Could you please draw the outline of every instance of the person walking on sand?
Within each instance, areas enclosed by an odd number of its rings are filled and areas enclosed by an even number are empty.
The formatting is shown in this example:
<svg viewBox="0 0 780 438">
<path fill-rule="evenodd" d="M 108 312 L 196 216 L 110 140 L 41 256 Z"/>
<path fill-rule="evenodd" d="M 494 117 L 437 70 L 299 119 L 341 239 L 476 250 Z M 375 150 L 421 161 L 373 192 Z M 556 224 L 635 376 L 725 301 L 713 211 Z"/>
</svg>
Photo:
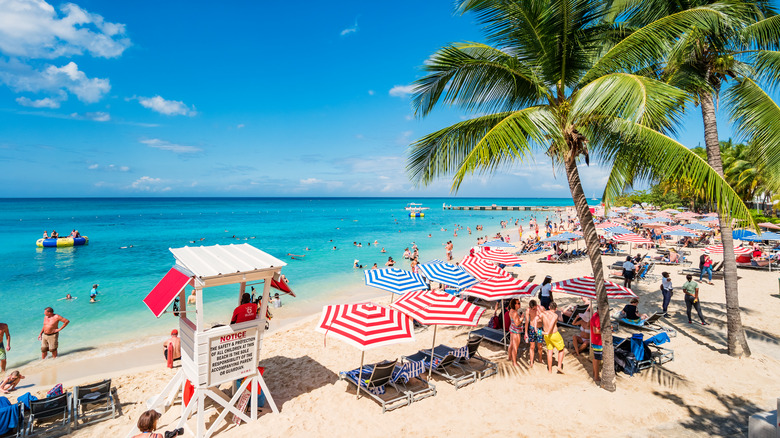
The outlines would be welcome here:
<svg viewBox="0 0 780 438">
<path fill-rule="evenodd" d="M 663 313 L 665 318 L 669 317 L 668 311 L 668 307 L 672 297 L 673 291 L 673 285 L 670 276 L 669 272 L 662 272 L 662 276 L 661 291 L 663 297 L 662 306 Z"/>
<path fill-rule="evenodd" d="M 549 373 L 552 373 L 553 355 L 553 349 L 558 350 L 558 373 L 563 375 L 563 361 L 565 354 L 565 344 L 562 337 L 557 328 L 558 316 L 556 311 L 557 305 L 554 301 L 550 303 L 549 310 L 539 310 L 539 316 L 542 321 L 545 345 L 547 349 L 548 369 Z"/>
<path fill-rule="evenodd" d="M 685 294 L 686 311 L 688 319 L 688 323 L 692 324 L 691 313 L 692 307 L 695 307 L 702 325 L 710 325 L 705 320 L 702 313 L 699 300 L 699 288 L 697 283 L 692 280 L 692 275 L 688 274 L 686 277 L 687 281 L 681 286 Z"/>
<path fill-rule="evenodd" d="M 7 360 L 7 351 L 10 351 L 11 347 L 11 338 L 9 329 L 7 323 L 0 323 L 0 373 L 5 373 L 6 369 Z M 3 340 L 4 336 L 7 341 L 4 345 Z"/>
<path fill-rule="evenodd" d="M 39 335 L 38 339 L 41 340 L 41 347 L 42 359 L 46 359 L 48 351 L 52 353 L 52 358 L 56 358 L 58 349 L 58 340 L 59 332 L 63 330 L 69 323 L 69 320 L 59 315 L 55 314 L 53 308 L 47 307 L 44 311 L 44 316 L 43 327 Z M 60 328 L 59 323 L 64 323 Z"/>
</svg>

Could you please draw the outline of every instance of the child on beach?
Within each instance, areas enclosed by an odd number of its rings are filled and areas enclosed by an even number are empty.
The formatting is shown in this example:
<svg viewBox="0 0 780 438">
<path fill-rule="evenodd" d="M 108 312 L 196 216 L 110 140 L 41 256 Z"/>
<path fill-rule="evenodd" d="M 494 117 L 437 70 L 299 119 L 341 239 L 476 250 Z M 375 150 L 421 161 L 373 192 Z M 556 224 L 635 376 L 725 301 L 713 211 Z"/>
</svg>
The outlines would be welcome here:
<svg viewBox="0 0 780 438">
<path fill-rule="evenodd" d="M 19 371 L 12 371 L 0 384 L 0 391 L 6 394 L 14 390 L 21 380 L 25 378 Z"/>
</svg>

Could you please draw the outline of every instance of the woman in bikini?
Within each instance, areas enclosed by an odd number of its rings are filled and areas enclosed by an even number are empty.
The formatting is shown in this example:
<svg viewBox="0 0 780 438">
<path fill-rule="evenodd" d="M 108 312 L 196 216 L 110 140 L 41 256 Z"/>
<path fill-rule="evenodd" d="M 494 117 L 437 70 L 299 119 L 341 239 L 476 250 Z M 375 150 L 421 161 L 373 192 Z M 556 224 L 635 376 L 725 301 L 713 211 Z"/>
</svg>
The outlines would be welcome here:
<svg viewBox="0 0 780 438">
<path fill-rule="evenodd" d="M 511 361 L 514 366 L 518 366 L 517 361 L 517 355 L 522 336 L 522 321 L 521 302 L 516 298 L 510 299 L 509 310 L 510 325 L 509 329 L 510 333 L 510 344 L 508 350 L 508 354 Z"/>
<path fill-rule="evenodd" d="M 534 364 L 535 351 L 538 347 L 540 361 L 543 362 L 543 354 L 542 345 L 544 345 L 543 334 L 542 330 L 539 327 L 539 322 L 537 304 L 536 300 L 532 299 L 529 303 L 529 309 L 525 312 L 523 321 L 525 332 L 525 340 L 529 345 L 529 368 L 532 368 Z"/>
<path fill-rule="evenodd" d="M 19 371 L 12 371 L 0 384 L 0 391 L 6 394 L 15 389 L 15 387 L 19 384 L 21 380 L 25 378 Z"/>
<path fill-rule="evenodd" d="M 138 429 L 141 433 L 134 436 L 131 438 L 163 438 L 163 434 L 153 432 L 157 429 L 157 424 L 160 414 L 154 410 L 147 410 L 141 414 L 137 424 Z"/>
</svg>

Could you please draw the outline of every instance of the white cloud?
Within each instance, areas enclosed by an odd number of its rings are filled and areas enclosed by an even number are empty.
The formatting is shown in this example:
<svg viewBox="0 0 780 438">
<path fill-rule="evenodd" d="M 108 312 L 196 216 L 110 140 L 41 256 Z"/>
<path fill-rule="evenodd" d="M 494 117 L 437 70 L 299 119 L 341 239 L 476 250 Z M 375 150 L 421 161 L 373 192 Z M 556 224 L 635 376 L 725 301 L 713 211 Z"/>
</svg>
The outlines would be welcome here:
<svg viewBox="0 0 780 438">
<path fill-rule="evenodd" d="M 368 90 L 368 94 L 371 96 L 375 95 L 375 91 L 373 90 Z"/>
<path fill-rule="evenodd" d="M 103 17 L 89 12 L 72 3 L 66 3 L 60 7 L 59 13 L 52 5 L 42 0 L 1 0 L 0 5 L 0 51 L 8 55 L 34 59 L 50 59 L 87 53 L 95 57 L 112 58 L 120 56 L 126 48 L 130 46 L 130 41 L 125 35 L 125 24 L 106 22 Z"/>
<path fill-rule="evenodd" d="M 130 166 L 118 166 L 114 164 L 105 165 L 101 165 L 97 163 L 94 163 L 88 166 L 89 171 L 90 170 L 116 171 L 122 172 L 126 172 L 130 171 Z"/>
<path fill-rule="evenodd" d="M 130 184 L 129 188 L 137 191 L 152 192 L 163 192 L 172 190 L 170 186 L 165 186 L 163 180 L 159 178 L 155 178 L 147 176 L 143 176 Z"/>
<path fill-rule="evenodd" d="M 413 132 L 414 131 L 404 131 L 399 134 L 399 136 L 397 139 L 397 143 L 401 145 L 408 145 L 412 136 Z"/>
<path fill-rule="evenodd" d="M 109 113 L 103 112 L 90 112 L 85 114 L 85 118 L 95 121 L 104 122 L 110 121 L 111 118 Z"/>
<path fill-rule="evenodd" d="M 237 129 L 241 129 L 245 127 L 245 124 L 241 123 L 243 124 L 238 124 L 237 127 Z"/>
<path fill-rule="evenodd" d="M 309 179 L 304 179 L 300 180 L 300 183 L 304 185 L 318 184 L 323 182 L 322 180 L 315 178 L 307 178 Z"/>
<path fill-rule="evenodd" d="M 130 170 L 129 166 L 120 166 L 119 169 L 122 172 L 128 172 Z"/>
<path fill-rule="evenodd" d="M 16 60 L 11 60 L 7 62 L 0 61 L 0 82 L 7 85 L 16 92 L 31 92 L 35 93 L 44 92 L 52 94 L 51 102 L 45 102 L 50 105 L 66 100 L 68 91 L 84 103 L 93 103 L 99 101 L 111 88 L 109 80 L 100 78 L 89 78 L 84 72 L 80 71 L 77 64 L 70 62 L 60 68 L 49 64 L 44 70 L 36 70 Z M 33 102 L 25 97 L 16 101 L 23 105 Z"/>
<path fill-rule="evenodd" d="M 306 179 L 301 179 L 299 183 L 303 186 L 324 186 L 328 190 L 332 190 L 344 186 L 342 181 L 327 180 L 323 180 L 316 178 L 308 178 Z"/>
<path fill-rule="evenodd" d="M 358 32 L 359 29 L 357 20 L 356 18 L 354 25 L 351 27 L 343 29 L 340 33 L 341 36 L 345 36 Z"/>
<path fill-rule="evenodd" d="M 406 97 L 414 92 L 416 86 L 412 85 L 396 85 L 389 90 L 389 95 L 396 97 Z"/>
<path fill-rule="evenodd" d="M 197 114 L 194 107 L 190 108 L 181 101 L 167 100 L 158 95 L 153 97 L 142 97 L 138 98 L 140 104 L 145 107 L 162 114 L 172 116 L 178 115 L 193 116 Z"/>
<path fill-rule="evenodd" d="M 48 108 L 55 109 L 60 107 L 60 101 L 56 99 L 49 98 L 45 98 L 34 100 L 30 99 L 26 97 L 20 97 L 16 99 L 16 102 L 23 106 L 37 108 Z"/>
<path fill-rule="evenodd" d="M 89 166 L 88 165 L 88 169 L 93 170 L 95 170 L 99 168 L 99 165 L 97 164 L 93 164 Z"/>
<path fill-rule="evenodd" d="M 181 145 L 172 143 L 164 140 L 156 139 L 147 139 L 145 140 L 140 140 L 140 144 L 141 143 L 153 148 L 169 151 L 173 152 L 177 154 L 193 154 L 202 151 L 202 149 L 194 146 Z"/>
</svg>

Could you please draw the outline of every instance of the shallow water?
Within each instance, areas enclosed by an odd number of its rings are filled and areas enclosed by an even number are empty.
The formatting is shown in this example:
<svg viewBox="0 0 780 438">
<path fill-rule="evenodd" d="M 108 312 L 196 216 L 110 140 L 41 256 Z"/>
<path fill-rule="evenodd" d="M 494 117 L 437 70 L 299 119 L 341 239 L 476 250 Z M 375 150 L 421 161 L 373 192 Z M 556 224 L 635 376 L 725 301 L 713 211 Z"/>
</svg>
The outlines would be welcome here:
<svg viewBox="0 0 780 438">
<path fill-rule="evenodd" d="M 366 198 L 115 198 L 107 199 L 0 199 L 0 275 L 3 281 L 0 291 L 0 322 L 8 323 L 13 337 L 9 366 L 39 358 L 39 335 L 45 306 L 49 306 L 72 322 L 60 335 L 60 354 L 75 350 L 83 351 L 102 344 L 124 342 L 131 344 L 139 338 L 163 334 L 176 324 L 170 314 L 156 319 L 141 301 L 175 261 L 168 249 L 182 246 L 248 243 L 288 263 L 283 269 L 298 297 L 283 299 L 286 307 L 316 308 L 341 292 L 363 283 L 363 271 L 351 267 L 355 259 L 368 268 L 375 262 L 382 268 L 390 255 L 397 261 L 396 267 L 409 267 L 402 257 L 404 249 L 417 242 L 422 261 L 444 257 L 443 245 L 448 239 L 454 242 L 456 254 L 475 244 L 476 234 L 469 236 L 465 229 L 453 237 L 454 223 L 474 229 L 477 224 L 485 226 L 484 234 L 495 234 L 500 220 L 529 219 L 532 212 L 466 211 L 442 210 L 442 204 L 467 205 L 526 205 L 569 206 L 572 199 Z M 237 295 L 236 285 L 206 290 L 206 321 L 219 321 L 230 315 Z M 65 248 L 36 248 L 35 243 L 45 230 L 68 234 L 74 227 L 90 239 L 89 246 Z M 421 202 L 430 208 L 424 218 L 408 218 L 403 208 L 409 202 Z M 99 284 L 99 302 L 89 303 L 89 291 L 94 283 Z M 58 300 L 69 293 L 78 298 L 72 301 Z M 543 220 L 547 212 L 536 212 L 538 218 Z M 305 255 L 294 261 L 288 254 Z"/>
</svg>

